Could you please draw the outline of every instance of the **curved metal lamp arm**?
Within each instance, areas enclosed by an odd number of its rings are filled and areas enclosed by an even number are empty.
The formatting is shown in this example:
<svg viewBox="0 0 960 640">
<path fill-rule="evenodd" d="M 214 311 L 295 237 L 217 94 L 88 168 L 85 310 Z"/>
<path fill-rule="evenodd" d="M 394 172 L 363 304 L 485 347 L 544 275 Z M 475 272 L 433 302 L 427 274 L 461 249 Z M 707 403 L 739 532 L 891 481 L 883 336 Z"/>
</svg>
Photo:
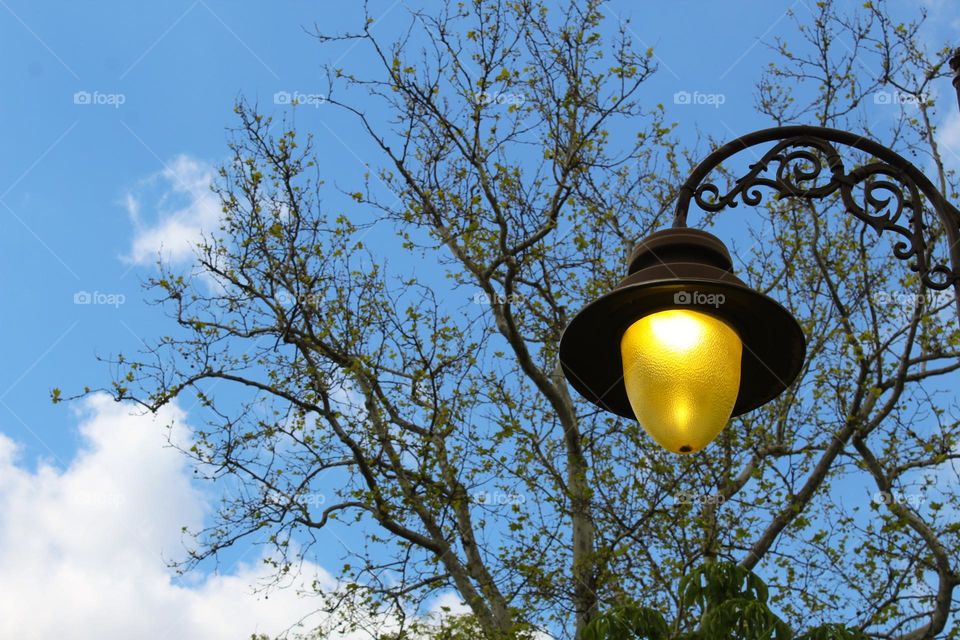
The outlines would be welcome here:
<svg viewBox="0 0 960 640">
<path fill-rule="evenodd" d="M 960 318 L 960 213 L 917 167 L 894 151 L 876 142 L 846 131 L 812 126 L 786 126 L 757 131 L 723 145 L 698 164 L 680 189 L 673 227 L 685 227 L 691 199 L 704 211 L 714 212 L 737 205 L 739 200 L 750 206 L 758 205 L 762 199 L 761 187 L 771 188 L 779 198 L 789 197 L 819 199 L 838 192 L 846 211 L 872 227 L 878 234 L 889 231 L 901 236 L 892 249 L 898 259 L 909 260 L 909 267 L 918 273 L 924 286 L 938 291 L 953 287 L 957 295 L 958 318 Z M 728 158 L 751 147 L 774 141 L 778 142 L 740 178 L 729 192 L 723 194 L 717 185 L 705 181 L 709 173 Z M 929 225 L 924 222 L 924 198 L 939 217 L 948 244 L 951 264 L 931 264 L 926 236 Z M 846 170 L 837 145 L 854 148 L 870 154 L 874 160 L 864 165 Z M 859 185 L 863 188 L 860 198 L 855 197 L 854 190 Z M 960 70 L 960 49 L 954 60 Z M 955 81 L 960 92 L 960 75 Z"/>
<path fill-rule="evenodd" d="M 952 82 L 956 90 L 958 98 L 958 106 L 960 106 L 960 48 L 954 49 L 954 51 L 949 63 L 954 75 L 953 81 Z"/>
</svg>

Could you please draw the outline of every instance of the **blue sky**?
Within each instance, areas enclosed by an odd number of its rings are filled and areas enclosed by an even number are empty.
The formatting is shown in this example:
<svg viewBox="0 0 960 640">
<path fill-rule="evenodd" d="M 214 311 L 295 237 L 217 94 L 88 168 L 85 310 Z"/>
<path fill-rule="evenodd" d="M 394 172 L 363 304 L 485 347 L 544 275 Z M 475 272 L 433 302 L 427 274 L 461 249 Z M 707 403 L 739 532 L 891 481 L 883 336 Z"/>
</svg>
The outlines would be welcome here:
<svg viewBox="0 0 960 640">
<path fill-rule="evenodd" d="M 322 95 L 321 63 L 336 60 L 362 70 L 368 62 L 346 43 L 323 48 L 308 33 L 314 23 L 327 32 L 357 27 L 360 3 L 179 0 L 157 3 L 0 0 L 0 142 L 0 320 L 0 467 L 10 475 L 0 478 L 0 504 L 9 504 L 14 486 L 37 505 L 54 494 L 69 502 L 71 482 L 89 466 L 100 487 L 110 483 L 112 453 L 124 439 L 159 479 L 188 478 L 188 471 L 166 451 L 150 425 L 101 402 L 52 406 L 47 394 L 56 385 L 67 393 L 108 383 L 109 371 L 95 356 L 136 349 L 141 340 L 161 335 L 171 324 L 158 308 L 144 304 L 140 283 L 153 272 L 152 259 L 161 247 L 175 260 L 189 258 L 184 245 L 216 217 L 216 203 L 202 193 L 214 167 L 226 158 L 226 128 L 235 125 L 231 107 L 239 96 L 260 104 L 268 113 L 289 114 L 289 107 L 274 102 L 276 94 Z M 610 0 L 610 16 L 632 16 L 631 31 L 638 44 L 653 47 L 661 69 L 643 90 L 651 104 L 664 103 L 682 138 L 692 145 L 698 133 L 728 139 L 766 125 L 753 114 L 754 84 L 771 55 L 766 45 L 776 36 L 789 37 L 794 26 L 786 11 L 810 14 L 805 1 L 693 0 L 665 2 Z M 296 124 L 315 135 L 322 173 L 330 186 L 360 187 L 365 163 L 379 160 L 354 123 L 319 101 L 297 107 Z M 186 480 L 171 485 L 171 507 L 159 514 L 141 508 L 140 518 L 153 519 L 136 558 L 176 554 L 180 519 L 197 521 L 209 504 Z M 280 598 L 256 613 L 220 609 L 231 622 L 210 630 L 190 617 L 170 637 L 241 637 L 254 617 L 269 628 L 304 608 L 293 599 Z M 176 593 L 196 607 L 217 607 L 256 573 L 241 561 L 218 582 L 202 576 Z M 933 40 L 959 37 L 960 9 L 943 2 L 928 2 L 934 17 L 928 36 Z M 370 4 L 376 32 L 386 38 L 404 24 L 404 4 L 379 0 Z M 99 637 L 128 637 L 134 623 L 119 615 Z M 0 538 L 0 560 L 18 544 L 8 521 Z M 723 97 L 686 105 L 673 103 L 676 92 Z M 327 204 L 351 214 L 353 204 L 330 188 Z M 328 557 L 316 558 L 320 566 L 338 566 L 334 544 Z M 146 485 L 136 499 L 165 499 Z M 169 576 L 151 564 L 150 574 L 160 585 Z M 0 517 L 32 514 L 27 504 Z M 157 601 L 131 602 L 131 608 L 158 606 Z M 32 638 L 53 637 L 40 628 Z M 189 424 L 188 406 L 178 417 Z M 954 107 L 947 92 L 945 114 Z"/>
</svg>

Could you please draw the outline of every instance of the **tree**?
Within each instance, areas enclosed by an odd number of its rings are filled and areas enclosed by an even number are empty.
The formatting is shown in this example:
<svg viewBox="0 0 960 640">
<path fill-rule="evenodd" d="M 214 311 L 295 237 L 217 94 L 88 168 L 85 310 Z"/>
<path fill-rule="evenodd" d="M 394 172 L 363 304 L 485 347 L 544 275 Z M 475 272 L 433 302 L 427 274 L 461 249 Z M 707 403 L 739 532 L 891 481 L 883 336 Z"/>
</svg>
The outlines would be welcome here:
<svg viewBox="0 0 960 640">
<path fill-rule="evenodd" d="M 679 585 L 678 599 L 698 614 L 699 622 L 695 630 L 687 632 L 678 631 L 682 626 L 681 620 L 669 625 L 661 612 L 631 600 L 607 610 L 588 624 L 583 635 L 586 640 L 666 640 L 673 637 L 682 640 L 808 640 L 867 640 L 868 636 L 862 632 L 834 624 L 821 625 L 798 636 L 772 611 L 768 603 L 769 593 L 766 583 L 752 572 L 734 563 L 707 562 L 682 578 Z"/>
<path fill-rule="evenodd" d="M 378 640 L 407 640 L 411 638 L 418 640 L 472 640 L 483 637 L 483 630 L 477 620 L 476 616 L 471 614 L 453 614 L 449 611 L 443 611 L 439 615 L 425 621 L 417 621 L 407 630 L 396 633 L 389 633 L 383 636 Z M 518 640 L 538 640 L 534 631 L 518 629 L 513 636 Z"/>
<path fill-rule="evenodd" d="M 350 522 L 364 537 L 339 572 L 343 586 L 324 605 L 364 620 L 386 615 L 408 629 L 407 615 L 441 590 L 455 589 L 487 639 L 511 638 L 527 625 L 577 639 L 599 612 L 629 595 L 676 620 L 678 633 L 696 629 L 698 615 L 677 596 L 677 582 L 705 560 L 727 560 L 760 572 L 775 589 L 771 603 L 792 627 L 833 620 L 885 637 L 928 638 L 944 632 L 955 608 L 959 535 L 956 488 L 936 484 L 957 457 L 958 414 L 944 376 L 960 367 L 960 336 L 951 301 L 927 295 L 916 274 L 890 252 L 890 242 L 842 211 L 835 201 L 767 200 L 749 214 L 754 246 L 738 252 L 741 276 L 794 311 L 808 336 L 808 364 L 788 394 L 733 422 L 706 452 L 683 458 L 658 450 L 633 423 L 604 415 L 571 394 L 558 368 L 556 345 L 573 312 L 617 283 L 633 242 L 665 224 L 695 151 L 680 148 L 656 96 L 644 95 L 644 83 L 656 68 L 651 51 L 636 51 L 622 22 L 611 30 L 600 1 L 572 0 L 557 10 L 535 0 L 471 0 L 434 13 L 411 10 L 409 31 L 397 42 L 381 43 L 366 22 L 356 34 L 317 34 L 320 42 L 365 46 L 379 64 L 369 75 L 330 66 L 328 103 L 349 113 L 379 152 L 380 166 L 351 194 L 355 207 L 341 215 L 327 210 L 310 139 L 241 102 L 228 161 L 215 188 L 224 208 L 221 228 L 202 242 L 192 274 L 165 267 L 151 283 L 175 318 L 176 330 L 136 357 L 119 356 L 112 394 L 153 410 L 185 393 L 197 396 L 209 420 L 187 452 L 207 479 L 231 478 L 236 485 L 181 567 L 188 568 L 247 538 L 265 536 L 278 582 L 295 572 L 325 526 Z M 776 60 L 758 86 L 758 112 L 776 123 L 799 121 L 855 129 L 928 161 L 940 186 L 955 199 L 955 175 L 946 169 L 937 142 L 931 89 L 945 74 L 946 50 L 928 52 L 917 42 L 923 15 L 907 25 L 893 22 L 881 1 L 845 15 L 830 2 L 818 2 L 797 43 L 777 43 Z M 397 230 L 397 245 L 434 270 L 386 263 L 384 244 L 372 251 L 362 240 L 387 225 Z M 866 122 L 864 108 L 878 90 L 914 98 L 894 103 L 890 128 Z M 864 205 L 881 214 L 890 205 L 862 195 Z M 942 235 L 930 228 L 931 246 L 943 256 Z"/>
</svg>

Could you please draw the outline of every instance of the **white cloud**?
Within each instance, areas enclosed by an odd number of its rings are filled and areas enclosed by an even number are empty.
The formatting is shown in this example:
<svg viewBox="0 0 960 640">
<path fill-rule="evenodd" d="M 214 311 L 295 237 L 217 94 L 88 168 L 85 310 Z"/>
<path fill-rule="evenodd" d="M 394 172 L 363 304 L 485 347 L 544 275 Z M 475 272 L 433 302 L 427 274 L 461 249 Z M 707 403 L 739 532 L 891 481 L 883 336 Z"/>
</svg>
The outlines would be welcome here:
<svg viewBox="0 0 960 640">
<path fill-rule="evenodd" d="M 170 263 L 184 263 L 193 260 L 195 247 L 204 234 L 216 230 L 221 214 L 220 202 L 209 188 L 215 177 L 215 169 L 209 164 L 186 155 L 179 155 L 160 172 L 142 181 L 136 188 L 126 194 L 123 203 L 134 226 L 134 236 L 126 260 L 134 264 L 154 264 L 159 256 Z M 152 200 L 151 210 L 156 212 L 149 222 L 143 217 L 144 200 Z"/>
<path fill-rule="evenodd" d="M 257 556 L 231 567 L 222 567 L 223 573 L 198 576 L 189 584 L 177 582 L 163 560 L 182 556 L 180 526 L 198 526 L 209 508 L 206 497 L 193 486 L 184 456 L 166 445 L 163 425 L 174 422 L 173 436 L 179 441 L 190 438 L 182 410 L 170 406 L 156 419 L 130 414 L 130 407 L 98 395 L 86 401 L 79 431 L 82 444 L 65 469 L 41 461 L 33 470 L 18 458 L 18 445 L 0 433 L 0 592 L 0 636 L 24 640 L 164 638 L 183 640 L 239 640 L 253 633 L 278 634 L 315 609 L 316 600 L 298 595 L 295 588 L 271 591 L 268 599 L 253 594 L 251 586 L 264 578 Z M 305 564 L 303 585 L 315 576 L 329 590 L 336 580 L 319 566 Z"/>
<path fill-rule="evenodd" d="M 458 594 L 451 592 L 446 592 L 439 595 L 432 604 L 429 609 L 428 615 L 433 618 L 442 617 L 448 615 L 461 615 L 469 613 L 470 611 L 466 604 L 462 602 Z"/>
</svg>

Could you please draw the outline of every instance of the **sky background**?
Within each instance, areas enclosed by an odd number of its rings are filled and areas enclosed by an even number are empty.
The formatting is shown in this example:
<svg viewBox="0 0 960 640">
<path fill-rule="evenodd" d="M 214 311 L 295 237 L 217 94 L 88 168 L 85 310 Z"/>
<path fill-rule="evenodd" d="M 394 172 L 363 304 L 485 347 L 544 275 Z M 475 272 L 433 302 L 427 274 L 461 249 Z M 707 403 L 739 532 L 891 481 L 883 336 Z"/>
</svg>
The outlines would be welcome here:
<svg viewBox="0 0 960 640">
<path fill-rule="evenodd" d="M 292 117 L 299 129 L 314 133 L 321 171 L 330 186 L 360 188 L 366 161 L 379 161 L 355 123 L 322 102 L 324 61 L 363 70 L 369 61 L 347 43 L 321 48 L 309 32 L 314 25 L 327 32 L 356 28 L 360 23 L 359 2 L 171 0 L 159 3 L 0 0 L 0 302 L 0 622 L 0 636 L 26 638 L 93 638 L 242 638 L 253 632 L 276 633 L 312 609 L 290 589 L 265 600 L 249 593 L 259 574 L 256 547 L 240 549 L 218 568 L 177 581 L 162 561 L 180 554 L 180 526 L 200 523 L 216 498 L 209 487 L 195 485 L 182 458 L 165 446 L 160 424 L 100 397 L 54 406 L 48 400 L 52 386 L 68 393 L 109 384 L 110 371 L 96 356 L 132 350 L 172 328 L 161 310 L 145 303 L 141 283 L 153 273 L 158 251 L 181 265 L 190 261 L 190 243 L 217 222 L 218 204 L 206 190 L 216 166 L 227 158 L 227 128 L 236 125 L 231 108 L 240 96 L 276 115 L 291 115 L 283 96 L 299 94 L 305 102 Z M 641 92 L 651 104 L 664 103 L 682 138 L 692 144 L 699 133 L 726 140 L 768 125 L 754 115 L 754 85 L 772 55 L 766 45 L 796 29 L 786 11 L 809 17 L 806 1 L 610 1 L 605 6 L 611 17 L 633 17 L 629 28 L 638 45 L 653 47 L 660 70 Z M 960 41 L 960 8 L 945 2 L 925 2 L 931 12 L 929 42 Z M 386 39 L 407 21 L 403 2 L 370 3 L 374 31 Z M 960 129 L 948 81 L 941 86 L 948 159 Z M 307 569 L 333 585 L 324 568 L 337 568 L 341 539 L 333 540 Z M 175 437 L 188 439 L 193 407 L 180 403 L 160 418 L 176 421 Z M 355 205 L 331 188 L 326 205 L 351 214 Z M 710 97 L 674 103 L 677 92 Z M 914 11 L 919 3 L 903 1 L 892 6 Z"/>
</svg>

